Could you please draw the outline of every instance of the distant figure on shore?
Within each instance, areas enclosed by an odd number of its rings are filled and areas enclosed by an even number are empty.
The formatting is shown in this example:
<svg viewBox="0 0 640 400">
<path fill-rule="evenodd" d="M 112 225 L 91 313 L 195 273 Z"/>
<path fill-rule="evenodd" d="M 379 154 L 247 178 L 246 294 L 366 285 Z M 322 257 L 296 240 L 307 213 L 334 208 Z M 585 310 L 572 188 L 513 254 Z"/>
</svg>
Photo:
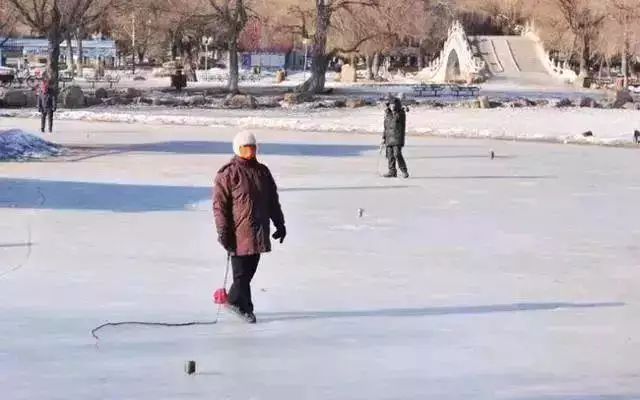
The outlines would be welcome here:
<svg viewBox="0 0 640 400">
<path fill-rule="evenodd" d="M 48 132 L 52 134 L 53 120 L 53 115 L 57 107 L 57 94 L 51 80 L 44 74 L 42 83 L 40 87 L 40 92 L 38 96 L 38 109 L 41 114 L 41 132 L 44 133 L 47 120 L 48 120 Z"/>
<path fill-rule="evenodd" d="M 400 99 L 394 97 L 387 105 L 385 110 L 384 129 L 382 143 L 386 148 L 386 157 L 388 161 L 388 172 L 382 176 L 389 178 L 392 177 L 397 177 L 397 166 L 402 173 L 403 178 L 408 178 L 409 176 L 405 160 L 402 153 L 402 146 L 404 148 L 406 131 L 406 112 L 402 106 Z"/>
</svg>

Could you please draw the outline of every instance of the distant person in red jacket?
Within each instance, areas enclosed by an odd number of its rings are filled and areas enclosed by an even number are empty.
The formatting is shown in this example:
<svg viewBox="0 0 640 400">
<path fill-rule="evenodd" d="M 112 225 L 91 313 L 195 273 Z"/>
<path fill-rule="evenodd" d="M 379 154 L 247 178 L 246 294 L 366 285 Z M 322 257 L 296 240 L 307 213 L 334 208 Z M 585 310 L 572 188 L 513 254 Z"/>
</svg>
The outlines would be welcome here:
<svg viewBox="0 0 640 400">
<path fill-rule="evenodd" d="M 250 283 L 255 273 L 262 253 L 271 252 L 270 231 L 270 222 L 272 221 L 276 229 L 272 237 L 282 243 L 286 235 L 285 221 L 280 203 L 276 184 L 268 167 L 257 161 L 257 143 L 254 135 L 247 132 L 240 132 L 233 140 L 234 157 L 218 171 L 215 181 L 213 204 L 213 209 L 219 242 L 230 255 L 233 274 L 233 281 L 228 296 L 228 308 L 245 318 L 248 322 L 255 323 L 256 319 L 252 302 Z"/>
<path fill-rule="evenodd" d="M 40 92 L 38 96 L 38 109 L 41 114 L 41 132 L 44 133 L 47 120 L 48 120 L 48 132 L 52 133 L 53 115 L 57 107 L 57 95 L 55 89 L 52 84 L 52 82 L 45 77 L 40 87 Z"/>
</svg>

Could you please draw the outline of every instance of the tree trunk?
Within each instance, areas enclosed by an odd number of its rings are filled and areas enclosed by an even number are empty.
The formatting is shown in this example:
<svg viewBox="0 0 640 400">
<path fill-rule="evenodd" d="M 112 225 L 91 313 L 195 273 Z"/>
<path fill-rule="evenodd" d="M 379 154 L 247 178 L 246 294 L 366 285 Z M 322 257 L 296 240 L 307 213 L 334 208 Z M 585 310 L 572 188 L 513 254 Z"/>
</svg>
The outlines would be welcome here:
<svg viewBox="0 0 640 400">
<path fill-rule="evenodd" d="M 177 46 L 174 40 L 172 40 L 171 43 L 171 56 L 172 60 L 176 60 L 176 59 L 178 56 Z"/>
<path fill-rule="evenodd" d="M 367 79 L 372 80 L 374 79 L 373 68 L 372 70 L 373 61 L 373 57 L 370 56 L 372 55 L 367 54 L 365 57 L 365 61 L 367 73 Z"/>
<path fill-rule="evenodd" d="M 61 16 L 59 8 L 57 7 L 57 3 L 55 3 L 51 12 L 51 22 L 47 36 L 48 44 L 48 61 L 46 73 L 47 73 L 47 78 L 49 79 L 54 90 L 58 90 L 59 67 L 60 45 L 62 37 L 61 28 Z"/>
<path fill-rule="evenodd" d="M 193 56 L 194 50 L 194 39 L 191 37 L 183 37 L 181 44 L 181 54 L 183 62 L 183 72 L 186 77 L 187 81 L 192 82 L 197 82 L 197 77 L 195 72 Z M 134 57 L 136 52 L 134 49 Z"/>
<path fill-rule="evenodd" d="M 191 57 L 187 57 L 185 60 L 184 67 L 184 71 L 183 71 L 187 78 L 187 81 L 192 82 L 196 82 L 197 78 Z"/>
<path fill-rule="evenodd" d="M 583 38 L 583 43 L 581 55 L 580 60 L 580 64 L 579 77 L 589 77 L 590 48 L 590 39 L 586 34 Z"/>
<path fill-rule="evenodd" d="M 629 75 L 628 68 L 629 64 L 628 60 L 629 48 L 629 42 L 625 31 L 625 36 L 623 49 L 622 54 L 622 61 L 621 59 L 622 66 L 621 66 L 623 78 L 623 88 L 626 89 L 628 88 L 628 79 Z"/>
<path fill-rule="evenodd" d="M 602 79 L 603 66 L 604 62 L 604 57 L 601 57 L 600 60 L 599 67 L 598 78 L 601 79 Z"/>
<path fill-rule="evenodd" d="M 372 71 L 374 78 L 374 79 L 379 76 L 380 68 L 380 54 L 379 52 L 375 52 L 373 56 L 372 65 Z"/>
<path fill-rule="evenodd" d="M 383 74 L 384 74 L 383 78 L 388 79 L 391 73 L 391 56 L 383 56 L 382 66 L 383 68 Z"/>
<path fill-rule="evenodd" d="M 230 93 L 235 94 L 239 94 L 239 74 L 238 55 L 238 51 L 237 34 L 233 34 L 228 43 L 229 47 L 229 66 L 228 89 Z"/>
<path fill-rule="evenodd" d="M 170 30 L 169 29 L 168 36 L 168 40 L 170 45 L 171 59 L 173 62 L 178 56 L 178 48 L 177 37 L 176 33 Z"/>
<path fill-rule="evenodd" d="M 83 37 L 83 33 L 82 28 L 78 28 L 76 37 L 77 39 L 77 46 L 78 58 L 77 67 L 76 72 L 77 70 L 78 75 L 82 76 L 83 70 L 84 61 L 83 60 L 84 56 L 83 55 L 83 42 L 82 44 Z"/>
<path fill-rule="evenodd" d="M 420 43 L 418 50 L 417 64 L 418 70 L 422 70 L 425 66 L 425 52 L 424 48 L 423 43 L 421 40 Z"/>
<path fill-rule="evenodd" d="M 69 70 L 73 73 L 75 71 L 74 62 L 73 52 L 72 37 L 71 32 L 67 32 L 65 35 L 65 40 L 67 48 L 67 70 Z"/>
<path fill-rule="evenodd" d="M 328 29 L 331 16 L 329 6 L 325 0 L 316 0 L 316 15 L 314 39 L 311 48 L 310 56 L 312 61 L 311 68 L 311 76 L 302 86 L 298 88 L 300 91 L 310 93 L 323 93 L 326 79 L 326 74 L 329 58 L 326 53 L 326 49 Z"/>
</svg>

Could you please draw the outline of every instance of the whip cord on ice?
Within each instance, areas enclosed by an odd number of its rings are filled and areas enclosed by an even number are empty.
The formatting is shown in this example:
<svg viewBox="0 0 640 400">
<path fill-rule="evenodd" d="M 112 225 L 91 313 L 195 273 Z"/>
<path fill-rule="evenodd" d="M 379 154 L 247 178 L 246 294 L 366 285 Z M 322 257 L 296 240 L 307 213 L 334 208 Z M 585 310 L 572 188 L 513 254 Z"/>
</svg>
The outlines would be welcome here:
<svg viewBox="0 0 640 400">
<path fill-rule="evenodd" d="M 97 341 L 101 338 L 95 333 L 105 327 L 114 326 L 131 325 L 148 326 L 171 327 L 181 327 L 203 325 L 212 325 L 217 324 L 217 317 L 216 320 L 210 321 L 195 321 L 180 323 L 153 322 L 135 321 L 111 322 L 106 323 L 99 326 L 91 330 L 91 334 Z"/>
<path fill-rule="evenodd" d="M 0 279 L 20 269 L 25 266 L 28 262 L 31 256 L 32 252 L 32 232 L 31 217 L 27 222 L 27 240 L 25 243 L 27 250 L 25 257 L 22 262 L 19 263 L 14 267 L 0 273 Z M 45 204 L 46 198 L 39 187 L 36 187 L 36 191 L 38 192 L 40 199 L 38 206 L 40 208 Z"/>
<path fill-rule="evenodd" d="M 31 223 L 27 221 L 27 227 L 28 233 L 27 240 L 25 244 L 27 248 L 27 251 L 25 257 L 22 262 L 19 263 L 13 267 L 7 270 L 0 273 L 0 278 L 10 274 L 20 269 L 25 266 L 30 258 L 32 251 L 32 234 Z"/>
<path fill-rule="evenodd" d="M 178 323 L 158 322 L 133 321 L 109 322 L 102 324 L 91 330 L 91 334 L 96 340 L 100 339 L 96 332 L 106 327 L 113 327 L 127 325 L 162 327 L 176 327 L 199 326 L 214 325 L 218 323 L 221 308 L 222 304 L 218 304 L 215 320 L 211 321 L 195 321 Z M 227 284 L 230 266 L 230 254 L 228 254 L 224 277 L 223 288 L 226 288 Z"/>
</svg>

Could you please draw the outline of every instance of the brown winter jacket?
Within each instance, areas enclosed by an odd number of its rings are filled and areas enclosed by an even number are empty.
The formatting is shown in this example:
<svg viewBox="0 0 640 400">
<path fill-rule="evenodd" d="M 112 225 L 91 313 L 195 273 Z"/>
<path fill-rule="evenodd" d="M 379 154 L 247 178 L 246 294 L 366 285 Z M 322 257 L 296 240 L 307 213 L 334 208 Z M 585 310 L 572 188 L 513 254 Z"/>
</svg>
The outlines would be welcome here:
<svg viewBox="0 0 640 400">
<path fill-rule="evenodd" d="M 217 231 L 220 243 L 234 254 L 240 256 L 257 254 L 271 251 L 270 232 L 270 219 L 274 224 L 276 229 L 284 227 L 284 218 L 279 201 L 276 184 L 267 166 L 255 160 L 247 160 L 236 156 L 219 170 L 215 179 L 215 183 L 213 199 L 213 209 Z"/>
</svg>

